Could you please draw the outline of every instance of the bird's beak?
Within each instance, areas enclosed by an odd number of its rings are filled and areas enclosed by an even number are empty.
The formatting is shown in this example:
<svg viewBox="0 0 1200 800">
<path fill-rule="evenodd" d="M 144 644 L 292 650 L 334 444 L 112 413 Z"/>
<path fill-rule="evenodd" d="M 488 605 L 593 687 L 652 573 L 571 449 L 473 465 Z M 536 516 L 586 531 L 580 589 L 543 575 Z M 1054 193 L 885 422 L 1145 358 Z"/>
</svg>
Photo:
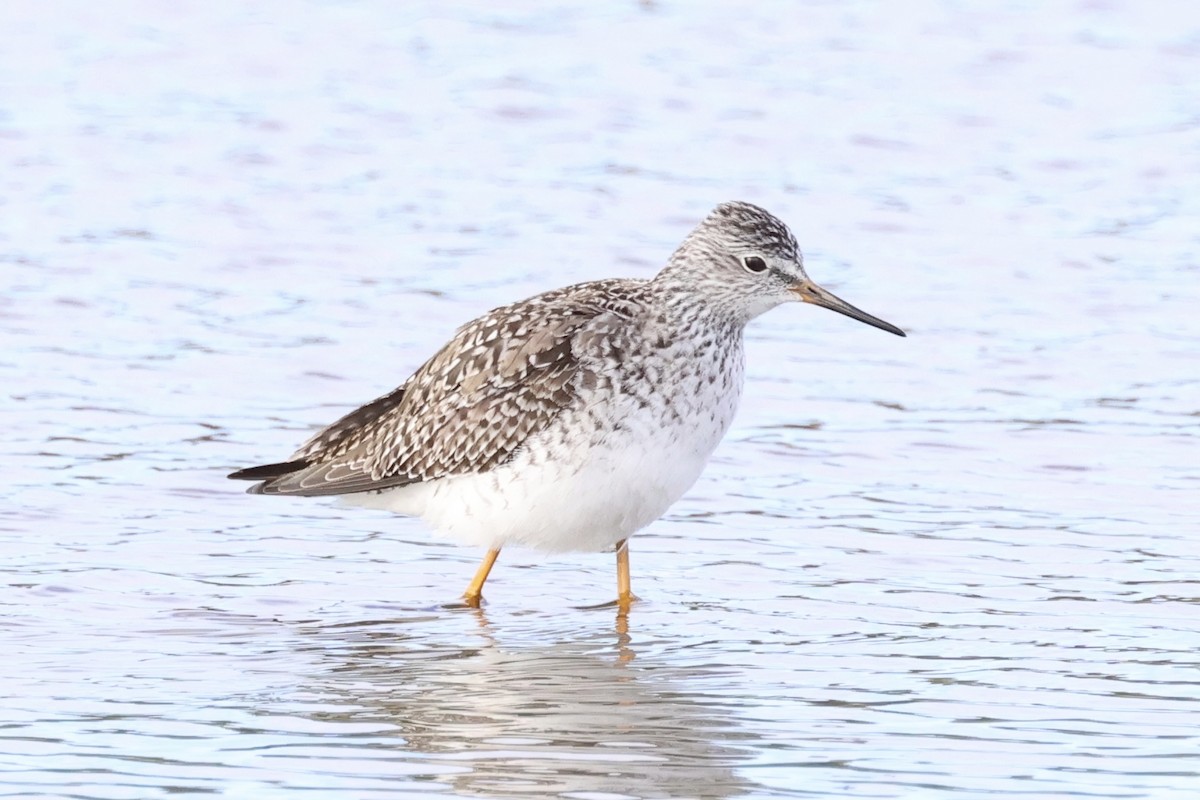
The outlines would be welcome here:
<svg viewBox="0 0 1200 800">
<path fill-rule="evenodd" d="M 857 308 L 807 279 L 793 286 L 791 291 L 798 295 L 801 301 L 830 309 L 854 319 L 902 337 L 907 336 L 902 330 L 895 326 L 871 315 Z"/>
</svg>

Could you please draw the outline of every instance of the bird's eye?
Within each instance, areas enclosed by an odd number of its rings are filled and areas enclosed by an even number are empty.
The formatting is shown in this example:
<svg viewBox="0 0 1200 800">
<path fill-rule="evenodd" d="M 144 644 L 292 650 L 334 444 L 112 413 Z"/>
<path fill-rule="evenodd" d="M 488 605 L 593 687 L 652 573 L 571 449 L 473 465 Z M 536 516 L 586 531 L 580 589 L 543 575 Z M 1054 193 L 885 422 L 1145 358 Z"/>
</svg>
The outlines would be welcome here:
<svg viewBox="0 0 1200 800">
<path fill-rule="evenodd" d="M 745 269 L 752 273 L 762 273 L 767 269 L 767 265 L 764 259 L 758 256 L 748 256 L 743 258 L 743 264 Z"/>
</svg>

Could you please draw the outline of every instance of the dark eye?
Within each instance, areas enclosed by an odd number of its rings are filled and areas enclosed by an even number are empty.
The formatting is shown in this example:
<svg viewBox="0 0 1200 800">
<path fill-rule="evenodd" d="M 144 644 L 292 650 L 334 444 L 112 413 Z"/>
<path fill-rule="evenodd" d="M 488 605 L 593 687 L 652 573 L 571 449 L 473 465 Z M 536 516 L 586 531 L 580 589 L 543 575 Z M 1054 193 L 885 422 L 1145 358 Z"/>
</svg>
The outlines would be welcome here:
<svg viewBox="0 0 1200 800">
<path fill-rule="evenodd" d="M 748 256 L 743 258 L 743 264 L 746 270 L 753 273 L 763 273 L 767 268 L 767 264 L 761 257 L 755 256 Z"/>
</svg>

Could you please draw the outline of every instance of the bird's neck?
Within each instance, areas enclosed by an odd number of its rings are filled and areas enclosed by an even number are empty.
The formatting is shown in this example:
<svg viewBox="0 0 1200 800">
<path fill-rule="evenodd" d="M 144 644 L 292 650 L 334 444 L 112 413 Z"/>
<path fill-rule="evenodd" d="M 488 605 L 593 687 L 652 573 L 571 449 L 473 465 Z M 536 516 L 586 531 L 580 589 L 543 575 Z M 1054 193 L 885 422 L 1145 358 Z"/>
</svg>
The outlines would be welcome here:
<svg viewBox="0 0 1200 800">
<path fill-rule="evenodd" d="M 710 331 L 714 335 L 740 339 L 743 331 L 750 319 L 736 297 L 727 297 L 722 293 L 686 280 L 677 280 L 663 272 L 647 285 L 649 291 L 656 295 L 656 305 L 662 318 L 659 323 L 682 332 Z"/>
</svg>

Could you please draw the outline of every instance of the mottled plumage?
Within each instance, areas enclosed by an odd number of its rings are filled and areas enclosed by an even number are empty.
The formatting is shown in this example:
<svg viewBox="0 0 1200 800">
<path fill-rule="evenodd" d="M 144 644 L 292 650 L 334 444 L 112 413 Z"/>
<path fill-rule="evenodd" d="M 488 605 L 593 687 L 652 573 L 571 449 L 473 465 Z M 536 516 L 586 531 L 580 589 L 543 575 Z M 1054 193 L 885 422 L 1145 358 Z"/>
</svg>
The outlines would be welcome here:
<svg viewBox="0 0 1200 800">
<path fill-rule="evenodd" d="M 305 443 L 289 460 L 290 471 L 252 488 L 258 494 L 332 495 L 383 489 L 467 473 L 488 471 L 505 461 L 531 435 L 542 430 L 578 397 L 579 389 L 598 380 L 581 361 L 580 355 L 612 341 L 612 334 L 637 311 L 639 283 L 610 280 L 568 287 L 499 308 L 459 329 L 453 338 L 401 387 L 340 419 Z"/>
<path fill-rule="evenodd" d="M 611 279 L 564 287 L 495 310 L 467 324 L 399 388 L 348 414 L 310 439 L 286 462 L 242 470 L 230 477 L 261 481 L 249 490 L 260 494 L 345 495 L 354 502 L 422 516 L 444 533 L 494 550 L 512 542 L 553 550 L 610 548 L 656 518 L 693 483 L 732 420 L 740 395 L 743 371 L 742 333 L 747 322 L 778 304 L 795 300 L 819 304 L 903 336 L 898 329 L 857 310 L 810 282 L 794 237 L 782 222 L 746 202 L 718 206 L 682 243 L 661 272 L 653 280 Z"/>
</svg>

